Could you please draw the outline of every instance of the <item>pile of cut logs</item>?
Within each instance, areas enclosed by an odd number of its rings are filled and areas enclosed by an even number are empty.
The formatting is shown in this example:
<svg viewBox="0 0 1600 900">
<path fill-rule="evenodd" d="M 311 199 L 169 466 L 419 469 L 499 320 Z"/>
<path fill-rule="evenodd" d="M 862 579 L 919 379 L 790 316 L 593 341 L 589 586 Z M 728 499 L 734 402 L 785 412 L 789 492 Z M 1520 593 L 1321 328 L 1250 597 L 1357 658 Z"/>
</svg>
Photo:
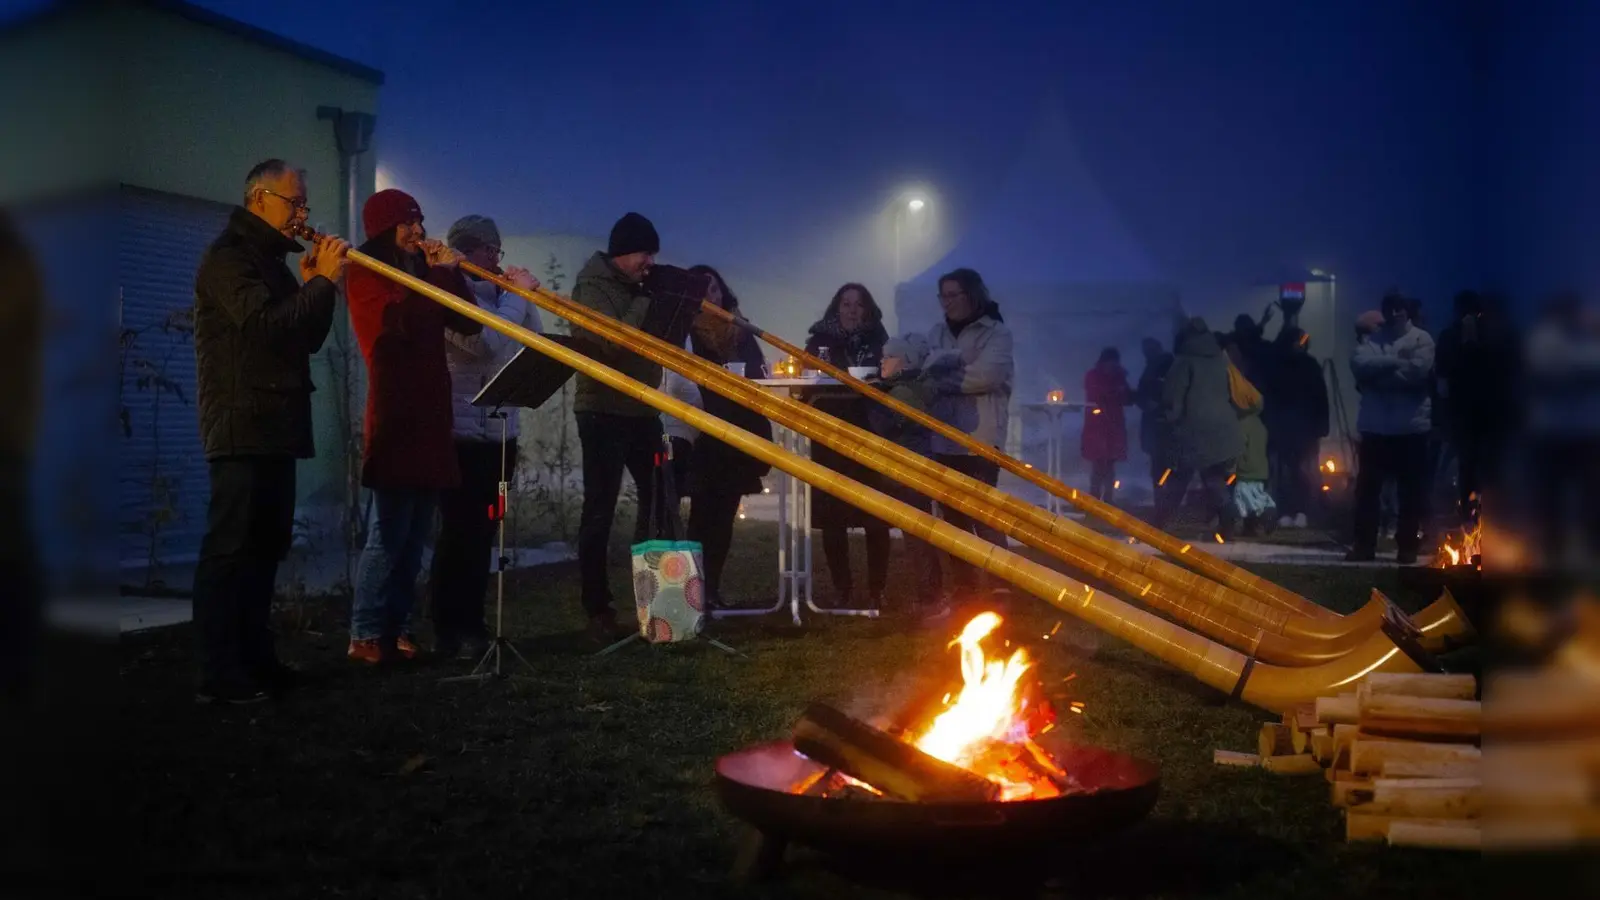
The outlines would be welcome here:
<svg viewBox="0 0 1600 900">
<path fill-rule="evenodd" d="M 1363 679 L 1352 692 L 1318 699 L 1285 714 L 1281 722 L 1266 723 L 1260 731 L 1257 755 L 1217 750 L 1218 764 L 1259 766 L 1281 774 L 1323 773 L 1330 783 L 1332 804 L 1344 810 L 1347 841 L 1386 841 L 1391 845 L 1477 850 L 1482 844 L 1480 821 L 1483 805 L 1482 712 L 1473 675 L 1376 673 Z"/>
</svg>

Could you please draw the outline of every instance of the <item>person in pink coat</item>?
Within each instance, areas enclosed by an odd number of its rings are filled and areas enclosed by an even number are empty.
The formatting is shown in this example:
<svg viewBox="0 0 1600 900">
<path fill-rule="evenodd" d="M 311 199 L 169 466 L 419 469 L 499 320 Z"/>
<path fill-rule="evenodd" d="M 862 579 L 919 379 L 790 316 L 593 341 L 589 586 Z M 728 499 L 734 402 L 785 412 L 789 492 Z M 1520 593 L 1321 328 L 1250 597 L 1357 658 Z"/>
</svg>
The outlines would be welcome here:
<svg viewBox="0 0 1600 900">
<path fill-rule="evenodd" d="M 1081 438 L 1082 457 L 1091 464 L 1090 494 L 1107 503 L 1112 503 L 1116 482 L 1116 463 L 1127 459 L 1127 431 L 1124 408 L 1134 402 L 1134 393 L 1129 385 L 1126 370 L 1121 366 L 1119 350 L 1108 346 L 1102 352 L 1096 365 L 1086 373 L 1084 383 L 1086 406 Z"/>
</svg>

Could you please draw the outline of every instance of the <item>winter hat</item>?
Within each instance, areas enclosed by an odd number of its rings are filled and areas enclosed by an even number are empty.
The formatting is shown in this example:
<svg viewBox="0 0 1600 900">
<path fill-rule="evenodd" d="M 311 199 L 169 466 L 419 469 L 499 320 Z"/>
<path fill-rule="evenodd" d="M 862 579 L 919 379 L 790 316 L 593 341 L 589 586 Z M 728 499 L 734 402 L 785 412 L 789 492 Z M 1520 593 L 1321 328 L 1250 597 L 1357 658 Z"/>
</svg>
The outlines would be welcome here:
<svg viewBox="0 0 1600 900">
<path fill-rule="evenodd" d="M 421 221 L 423 217 L 420 207 L 415 199 L 403 191 L 391 188 L 376 193 L 369 197 L 363 208 L 363 226 L 369 238 L 412 221 Z"/>
<path fill-rule="evenodd" d="M 447 234 L 447 243 L 455 250 L 466 253 L 483 246 L 497 246 L 501 244 L 501 237 L 494 219 L 478 215 L 466 215 L 452 224 Z"/>
<path fill-rule="evenodd" d="M 629 212 L 615 223 L 610 234 L 608 246 L 608 255 L 615 257 L 640 252 L 654 254 L 659 253 L 660 243 L 658 233 L 650 220 L 635 212 Z"/>
<path fill-rule="evenodd" d="M 1359 315 L 1356 319 L 1355 326 L 1358 333 L 1365 334 L 1374 334 L 1384 326 L 1384 317 L 1382 312 L 1377 310 L 1369 310 Z"/>
<path fill-rule="evenodd" d="M 907 369 L 919 369 L 925 361 L 929 352 L 929 346 L 924 336 L 915 332 L 891 339 L 885 343 L 882 353 L 883 358 L 898 357 L 904 360 Z"/>
</svg>

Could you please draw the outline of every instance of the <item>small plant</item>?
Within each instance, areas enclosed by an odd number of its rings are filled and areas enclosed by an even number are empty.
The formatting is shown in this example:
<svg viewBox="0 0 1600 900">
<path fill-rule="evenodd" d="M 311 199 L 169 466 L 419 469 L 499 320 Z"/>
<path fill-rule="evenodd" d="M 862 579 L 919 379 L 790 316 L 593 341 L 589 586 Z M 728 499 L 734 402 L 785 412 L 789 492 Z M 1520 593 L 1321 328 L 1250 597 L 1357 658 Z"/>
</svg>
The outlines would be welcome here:
<svg viewBox="0 0 1600 900">
<path fill-rule="evenodd" d="M 124 524 L 124 533 L 139 534 L 146 542 L 145 589 L 160 587 L 158 575 L 162 563 L 160 535 L 167 526 L 182 521 L 180 480 L 167 471 L 166 465 L 173 457 L 162 449 L 161 417 L 169 396 L 186 408 L 191 403 L 182 384 L 167 375 L 171 362 L 179 352 L 191 353 L 194 330 L 193 306 L 173 311 L 161 320 L 139 328 L 123 328 L 119 335 L 119 374 L 120 392 L 119 419 L 124 439 L 135 437 L 130 392 L 149 395 L 151 449 L 148 478 L 149 504 L 137 521 Z M 142 354 L 140 340 L 154 331 L 170 337 L 168 345 L 153 358 Z"/>
</svg>

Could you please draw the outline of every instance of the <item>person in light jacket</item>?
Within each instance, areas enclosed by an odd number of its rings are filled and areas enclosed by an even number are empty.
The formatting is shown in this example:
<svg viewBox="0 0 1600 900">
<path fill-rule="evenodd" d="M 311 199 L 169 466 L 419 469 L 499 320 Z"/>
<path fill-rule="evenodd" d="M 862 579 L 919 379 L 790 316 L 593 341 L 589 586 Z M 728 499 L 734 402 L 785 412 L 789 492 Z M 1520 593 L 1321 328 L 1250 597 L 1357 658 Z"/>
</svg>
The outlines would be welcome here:
<svg viewBox="0 0 1600 900">
<path fill-rule="evenodd" d="M 498 524 L 487 513 L 498 501 L 498 485 L 502 478 L 502 425 L 493 408 L 474 406 L 472 400 L 524 345 L 493 329 L 485 328 L 475 336 L 446 331 L 446 360 L 451 378 L 455 447 L 461 474 L 461 486 L 441 491 L 439 503 L 441 523 L 429 572 L 436 656 L 477 660 L 486 652 L 488 637 L 484 611 L 489 575 L 488 563 Z M 527 270 L 516 267 L 501 270 L 502 241 L 494 220 L 471 214 L 452 224 L 446 242 L 469 262 L 504 277 L 524 290 L 536 290 L 540 284 Z M 463 273 L 479 306 L 518 326 L 537 332 L 542 331 L 537 307 L 519 295 L 499 288 L 492 282 Z M 504 479 L 510 481 L 518 458 L 518 409 L 504 410 Z"/>
<path fill-rule="evenodd" d="M 962 431 L 978 442 L 1002 449 L 1008 426 L 1008 410 L 1014 383 L 1013 337 L 979 272 L 961 267 L 940 277 L 938 291 L 944 318 L 928 332 L 930 352 L 924 368 L 937 370 L 954 363 L 961 376 L 935 398 L 930 412 L 938 419 Z M 995 463 L 976 455 L 955 442 L 934 433 L 932 447 L 936 461 L 993 486 L 997 484 L 999 469 Z M 1006 548 L 1005 537 L 992 527 L 980 525 L 969 517 L 953 510 L 943 510 L 944 519 L 959 528 L 976 531 L 979 537 Z M 976 588 L 976 571 L 969 563 L 950 557 L 951 586 L 957 593 L 969 593 Z"/>
<path fill-rule="evenodd" d="M 1356 346 L 1349 363 L 1361 399 L 1357 425 L 1360 432 L 1353 545 L 1346 559 L 1353 561 L 1374 560 L 1380 512 L 1380 495 L 1385 478 L 1392 477 L 1396 480 L 1399 510 L 1396 532 L 1397 562 L 1405 566 L 1417 561 L 1426 477 L 1428 438 L 1432 426 L 1430 392 L 1434 363 L 1434 342 L 1427 332 L 1411 323 L 1405 297 L 1392 293 L 1384 297 L 1381 310 L 1385 325 Z"/>
<path fill-rule="evenodd" d="M 1159 486 L 1152 524 L 1161 529 L 1181 505 L 1193 479 L 1198 474 L 1206 497 L 1208 512 L 1218 518 L 1218 533 L 1225 539 L 1232 536 L 1236 520 L 1227 481 L 1244 446 L 1237 414 L 1231 401 L 1228 360 L 1218 340 L 1202 318 L 1192 318 L 1174 340 L 1174 362 L 1163 384 L 1162 419 L 1169 440 L 1165 454 L 1171 465 L 1165 484 Z"/>
</svg>

